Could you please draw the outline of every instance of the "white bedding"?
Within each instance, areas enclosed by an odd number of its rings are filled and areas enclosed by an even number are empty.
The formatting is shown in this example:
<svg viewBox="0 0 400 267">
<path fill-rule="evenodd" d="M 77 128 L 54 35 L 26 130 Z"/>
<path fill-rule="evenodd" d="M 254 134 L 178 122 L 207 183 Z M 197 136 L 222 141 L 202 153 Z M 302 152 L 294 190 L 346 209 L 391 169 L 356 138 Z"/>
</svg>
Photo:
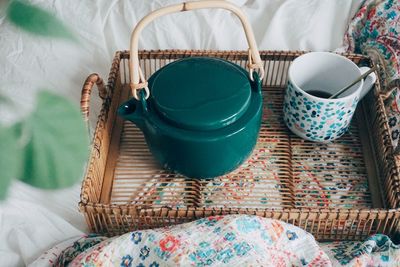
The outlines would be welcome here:
<svg viewBox="0 0 400 267">
<path fill-rule="evenodd" d="M 79 103 L 81 85 L 87 75 L 93 72 L 97 72 L 106 79 L 115 50 L 128 50 L 130 33 L 137 21 L 152 10 L 171 3 L 182 2 L 178 0 L 152 1 L 105 0 L 99 1 L 89 1 L 36 0 L 31 2 L 49 10 L 65 22 L 80 39 L 78 44 L 35 37 L 20 31 L 4 19 L 4 12 L 0 11 L 0 89 L 21 102 L 23 111 L 27 114 L 32 106 L 37 88 L 47 88 L 66 96 L 76 103 Z M 87 230 L 83 217 L 79 214 L 77 206 L 79 195 L 80 184 L 68 189 L 50 192 L 36 189 L 19 182 L 14 182 L 9 191 L 8 199 L 0 204 L 0 266 L 23 266 L 29 264 L 45 250 L 65 239 L 78 235 Z M 285 0 L 232 0 L 246 12 L 251 22 L 260 49 L 289 50 L 304 50 L 327 51 L 340 47 L 347 24 L 363 0 Z M 237 18 L 223 10 L 206 11 L 186 12 L 161 18 L 146 28 L 140 40 L 140 48 L 145 49 L 166 49 L 170 48 L 193 49 L 247 49 L 244 35 Z M 99 99 L 94 96 L 90 121 L 94 122 L 99 108 Z M 14 114 L 8 114 L 10 119 L 15 119 Z"/>
</svg>

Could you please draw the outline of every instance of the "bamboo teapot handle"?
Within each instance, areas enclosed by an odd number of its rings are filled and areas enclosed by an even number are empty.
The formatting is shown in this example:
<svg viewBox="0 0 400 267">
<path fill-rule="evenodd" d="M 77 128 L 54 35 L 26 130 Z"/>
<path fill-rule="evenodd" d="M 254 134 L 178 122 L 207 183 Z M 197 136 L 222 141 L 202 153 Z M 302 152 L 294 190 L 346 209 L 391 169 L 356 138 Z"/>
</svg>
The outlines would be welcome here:
<svg viewBox="0 0 400 267">
<path fill-rule="evenodd" d="M 249 47 L 249 57 L 248 61 L 249 73 L 249 78 L 253 81 L 253 71 L 258 68 L 260 72 L 260 79 L 262 79 L 264 75 L 264 70 L 252 29 L 250 24 L 245 15 L 239 7 L 231 3 L 220 0 L 208 0 L 206 1 L 188 2 L 169 6 L 153 11 L 139 21 L 132 33 L 130 43 L 130 48 L 131 56 L 129 62 L 130 85 L 133 97 L 139 100 L 137 90 L 144 89 L 146 93 L 146 100 L 150 95 L 150 93 L 147 82 L 139 65 L 138 48 L 138 42 L 140 34 L 145 26 L 146 26 L 152 21 L 157 18 L 168 14 L 192 10 L 211 8 L 219 8 L 228 10 L 235 14 L 241 20 Z"/>
</svg>

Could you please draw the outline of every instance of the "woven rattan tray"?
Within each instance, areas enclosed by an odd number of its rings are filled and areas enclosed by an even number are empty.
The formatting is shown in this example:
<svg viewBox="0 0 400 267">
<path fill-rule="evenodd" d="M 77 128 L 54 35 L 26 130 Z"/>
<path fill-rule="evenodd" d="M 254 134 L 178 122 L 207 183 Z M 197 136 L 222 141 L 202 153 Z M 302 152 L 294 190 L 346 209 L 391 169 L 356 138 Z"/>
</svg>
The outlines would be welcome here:
<svg viewBox="0 0 400 267">
<path fill-rule="evenodd" d="M 262 126 L 257 146 L 249 160 L 233 173 L 213 180 L 193 180 L 163 170 L 153 159 L 139 130 L 129 122 L 123 122 L 116 114 L 117 106 L 129 97 L 128 52 L 117 52 L 113 61 L 107 87 L 103 87 L 97 75 L 90 76 L 84 86 L 81 105 L 86 119 L 89 109 L 89 98 L 92 85 L 97 82 L 104 101 L 94 135 L 91 155 L 82 188 L 80 207 L 92 231 L 111 236 L 137 229 L 153 228 L 190 221 L 204 216 L 224 214 L 251 214 L 278 219 L 297 225 L 313 234 L 319 240 L 353 240 L 362 239 L 374 233 L 384 233 L 393 237 L 397 234 L 400 216 L 399 203 L 399 164 L 393 154 L 379 81 L 375 84 L 375 89 L 360 104 L 349 131 L 345 136 L 328 145 L 314 143 L 302 140 L 287 130 L 282 119 L 283 94 L 287 80 L 288 66 L 301 52 L 278 52 L 260 51 L 266 75 L 263 81 L 264 109 Z M 166 64 L 179 58 L 191 56 L 208 56 L 224 58 L 245 67 L 247 63 L 247 52 L 195 51 L 140 51 L 140 64 L 147 77 Z M 371 65 L 369 59 L 359 55 L 346 55 L 358 65 Z"/>
</svg>

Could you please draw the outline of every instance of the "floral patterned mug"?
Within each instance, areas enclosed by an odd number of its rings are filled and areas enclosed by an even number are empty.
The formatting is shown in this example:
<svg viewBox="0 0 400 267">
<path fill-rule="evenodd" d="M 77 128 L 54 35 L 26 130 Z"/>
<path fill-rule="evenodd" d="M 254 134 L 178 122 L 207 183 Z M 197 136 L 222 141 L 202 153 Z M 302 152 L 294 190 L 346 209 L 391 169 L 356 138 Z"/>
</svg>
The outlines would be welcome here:
<svg viewBox="0 0 400 267">
<path fill-rule="evenodd" d="M 359 100 L 367 94 L 374 84 L 376 80 L 376 76 L 373 72 L 363 80 L 353 86 L 334 99 L 327 99 L 332 95 L 337 92 L 342 88 L 350 84 L 361 75 L 371 68 L 365 67 L 359 67 L 349 59 L 340 55 L 328 52 L 310 52 L 295 59 L 289 69 L 289 79 L 284 99 L 284 120 L 289 129 L 298 136 L 304 139 L 319 142 L 327 143 L 338 138 L 346 132 L 349 126 Z"/>
</svg>

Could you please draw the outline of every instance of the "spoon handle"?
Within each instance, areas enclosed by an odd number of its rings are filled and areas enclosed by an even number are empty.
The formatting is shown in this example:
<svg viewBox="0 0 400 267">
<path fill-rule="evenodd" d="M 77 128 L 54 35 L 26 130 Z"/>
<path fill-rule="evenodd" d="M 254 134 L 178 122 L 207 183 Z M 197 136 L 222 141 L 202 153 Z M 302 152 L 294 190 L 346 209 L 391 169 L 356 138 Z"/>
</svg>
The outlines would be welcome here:
<svg viewBox="0 0 400 267">
<path fill-rule="evenodd" d="M 329 97 L 328 99 L 332 99 L 335 98 L 347 90 L 360 81 L 376 70 L 376 68 L 375 66 L 363 74 L 355 80 L 352 83 L 338 91 L 338 92 Z"/>
</svg>

